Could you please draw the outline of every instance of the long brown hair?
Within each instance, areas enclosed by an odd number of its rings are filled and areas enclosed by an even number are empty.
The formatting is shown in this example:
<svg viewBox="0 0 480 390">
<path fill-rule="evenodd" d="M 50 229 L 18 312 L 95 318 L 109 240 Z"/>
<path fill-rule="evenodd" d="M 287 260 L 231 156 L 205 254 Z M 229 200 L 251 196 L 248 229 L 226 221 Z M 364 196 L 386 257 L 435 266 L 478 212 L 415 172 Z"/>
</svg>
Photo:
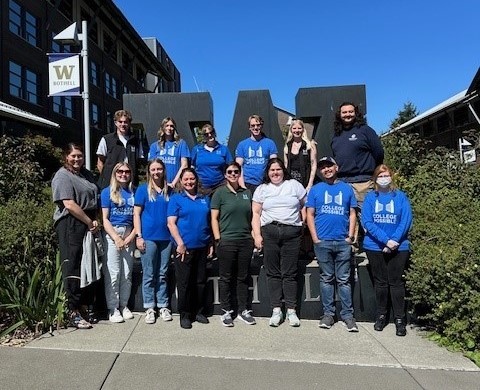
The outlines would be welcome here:
<svg viewBox="0 0 480 390">
<path fill-rule="evenodd" d="M 163 177 L 161 181 L 160 187 L 162 190 L 162 194 L 166 201 L 168 198 L 168 189 L 166 177 L 166 170 L 164 162 L 159 158 L 154 158 L 148 162 L 146 175 L 147 179 L 147 190 L 149 201 L 155 201 L 157 195 L 157 191 L 155 190 L 154 183 L 152 176 L 150 173 L 150 168 L 153 163 L 159 163 L 163 168 Z"/>
<path fill-rule="evenodd" d="M 165 117 L 162 121 L 160 125 L 160 127 L 157 133 L 158 137 L 158 142 L 160 149 L 163 149 L 165 145 L 166 139 L 166 135 L 164 129 L 165 125 L 170 121 L 173 123 L 174 127 L 174 143 L 178 143 L 181 139 L 177 131 L 177 126 L 175 120 L 171 117 Z"/>
</svg>

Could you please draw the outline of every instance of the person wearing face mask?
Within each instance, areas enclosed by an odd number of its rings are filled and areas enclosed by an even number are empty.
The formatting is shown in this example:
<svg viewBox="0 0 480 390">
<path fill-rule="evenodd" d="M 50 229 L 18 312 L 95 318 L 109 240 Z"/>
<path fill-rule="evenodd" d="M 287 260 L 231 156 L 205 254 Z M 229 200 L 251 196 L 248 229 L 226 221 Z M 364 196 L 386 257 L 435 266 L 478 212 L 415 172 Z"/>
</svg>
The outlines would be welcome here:
<svg viewBox="0 0 480 390">
<path fill-rule="evenodd" d="M 393 172 L 387 165 L 381 164 L 375 169 L 372 179 L 375 184 L 374 190 L 366 195 L 364 202 L 361 220 L 366 232 L 363 245 L 366 252 L 373 275 L 374 281 L 377 310 L 377 315 L 374 327 L 375 331 L 382 331 L 388 322 L 387 313 L 388 298 L 390 294 L 397 336 L 406 336 L 405 303 L 405 285 L 403 277 L 410 255 L 410 243 L 408 236 L 413 221 L 411 205 L 405 193 L 397 189 L 393 181 Z"/>
</svg>

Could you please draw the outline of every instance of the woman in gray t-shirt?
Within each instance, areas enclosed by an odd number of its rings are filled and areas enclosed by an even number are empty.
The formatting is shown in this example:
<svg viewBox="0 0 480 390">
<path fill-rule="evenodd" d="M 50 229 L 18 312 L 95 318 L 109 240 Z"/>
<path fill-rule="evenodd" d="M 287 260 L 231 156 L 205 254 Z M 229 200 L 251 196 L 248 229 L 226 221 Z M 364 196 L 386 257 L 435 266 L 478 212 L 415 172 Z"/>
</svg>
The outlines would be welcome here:
<svg viewBox="0 0 480 390">
<path fill-rule="evenodd" d="M 100 229 L 97 221 L 98 205 L 98 189 L 92 173 L 84 167 L 84 158 L 83 147 L 74 143 L 69 143 L 64 151 L 64 166 L 57 171 L 52 181 L 53 200 L 56 206 L 54 214 L 54 225 L 58 237 L 63 276 L 69 311 L 69 322 L 71 326 L 82 329 L 92 328 L 92 324 L 80 315 L 81 304 L 89 304 L 82 295 L 82 291 L 80 287 L 80 269 L 83 252 L 83 240 L 88 230 L 94 234 Z"/>
</svg>

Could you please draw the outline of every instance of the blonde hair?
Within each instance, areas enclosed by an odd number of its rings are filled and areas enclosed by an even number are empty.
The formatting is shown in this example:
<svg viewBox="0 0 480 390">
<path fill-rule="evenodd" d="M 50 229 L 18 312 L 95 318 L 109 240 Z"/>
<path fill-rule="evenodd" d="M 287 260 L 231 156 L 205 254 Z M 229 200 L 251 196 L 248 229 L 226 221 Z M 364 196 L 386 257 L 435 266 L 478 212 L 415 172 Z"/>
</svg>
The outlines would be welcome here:
<svg viewBox="0 0 480 390">
<path fill-rule="evenodd" d="M 122 187 L 121 183 L 117 180 L 116 176 L 116 172 L 122 167 L 127 167 L 130 171 L 130 177 L 127 189 L 131 192 L 133 192 L 133 186 L 131 178 L 132 173 L 131 168 L 129 164 L 124 162 L 119 162 L 114 166 L 111 177 L 110 182 L 110 198 L 112 202 L 119 206 L 124 206 L 124 200 L 121 195 L 121 191 Z"/>
<path fill-rule="evenodd" d="M 155 201 L 157 196 L 157 191 L 155 190 L 154 183 L 152 176 L 150 173 L 150 168 L 153 163 L 159 163 L 163 168 L 163 175 L 160 186 L 162 190 L 162 194 L 165 200 L 168 200 L 168 189 L 166 177 L 166 170 L 164 162 L 159 158 L 154 158 L 148 162 L 146 175 L 147 179 L 147 189 L 148 197 L 149 201 Z"/>
<path fill-rule="evenodd" d="M 307 151 L 311 149 L 312 147 L 312 143 L 316 141 L 314 141 L 309 139 L 306 131 L 305 128 L 304 122 L 300 119 L 292 119 L 290 124 L 288 133 L 284 148 L 284 151 L 286 155 L 288 152 L 288 143 L 293 139 L 292 128 L 295 124 L 299 124 L 302 127 L 303 131 L 301 139 L 306 142 L 306 147 Z"/>
<path fill-rule="evenodd" d="M 157 133 L 158 138 L 158 142 L 160 149 L 163 149 L 166 141 L 166 135 L 164 129 L 165 125 L 169 122 L 171 121 L 173 123 L 174 127 L 174 143 L 178 143 L 181 139 L 177 131 L 177 127 L 176 123 L 174 119 L 170 117 L 167 117 L 162 120 L 160 127 Z"/>
<path fill-rule="evenodd" d="M 384 172 L 388 172 L 391 177 L 392 181 L 390 185 L 389 184 L 389 189 L 390 191 L 394 191 L 398 188 L 397 187 L 395 183 L 395 174 L 391 168 L 390 168 L 385 164 L 381 164 L 376 167 L 372 176 L 372 180 L 374 183 L 374 187 L 375 191 L 379 191 L 379 187 L 376 181 L 379 175 Z"/>
</svg>

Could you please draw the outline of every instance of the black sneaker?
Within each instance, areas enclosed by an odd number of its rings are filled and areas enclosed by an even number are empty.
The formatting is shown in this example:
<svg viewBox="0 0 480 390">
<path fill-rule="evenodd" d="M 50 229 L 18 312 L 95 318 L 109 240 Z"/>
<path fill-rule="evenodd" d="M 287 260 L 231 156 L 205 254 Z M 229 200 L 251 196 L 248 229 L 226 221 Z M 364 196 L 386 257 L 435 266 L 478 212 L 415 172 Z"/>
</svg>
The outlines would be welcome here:
<svg viewBox="0 0 480 390">
<path fill-rule="evenodd" d="M 398 319 L 395 319 L 396 333 L 397 336 L 402 336 L 400 337 L 406 336 L 407 331 L 406 329 L 406 325 L 404 319 L 400 318 L 396 318 Z"/>
<path fill-rule="evenodd" d="M 376 320 L 374 326 L 374 330 L 377 331 L 383 331 L 386 325 L 387 319 L 386 320 L 386 315 L 379 315 Z"/>
<path fill-rule="evenodd" d="M 329 315 L 324 315 L 320 321 L 319 325 L 318 325 L 320 328 L 329 329 L 333 326 L 335 322 L 333 317 Z"/>
<path fill-rule="evenodd" d="M 186 316 L 182 317 L 181 316 L 180 323 L 181 328 L 186 329 L 191 329 L 192 327 L 192 325 L 190 319 Z"/>
<path fill-rule="evenodd" d="M 208 318 L 204 315 L 200 313 L 198 313 L 195 318 L 196 321 L 203 324 L 208 324 L 209 322 Z"/>
<path fill-rule="evenodd" d="M 228 311 L 227 310 L 223 310 L 224 312 L 225 313 L 221 315 L 221 320 L 222 324 L 226 327 L 233 327 L 234 325 L 233 320 L 231 316 L 232 310 Z"/>
<path fill-rule="evenodd" d="M 252 311 L 253 310 L 245 310 L 240 313 L 238 313 L 238 318 L 245 322 L 246 324 L 251 325 L 255 325 L 256 323 L 255 318 L 251 315 Z"/>
</svg>

